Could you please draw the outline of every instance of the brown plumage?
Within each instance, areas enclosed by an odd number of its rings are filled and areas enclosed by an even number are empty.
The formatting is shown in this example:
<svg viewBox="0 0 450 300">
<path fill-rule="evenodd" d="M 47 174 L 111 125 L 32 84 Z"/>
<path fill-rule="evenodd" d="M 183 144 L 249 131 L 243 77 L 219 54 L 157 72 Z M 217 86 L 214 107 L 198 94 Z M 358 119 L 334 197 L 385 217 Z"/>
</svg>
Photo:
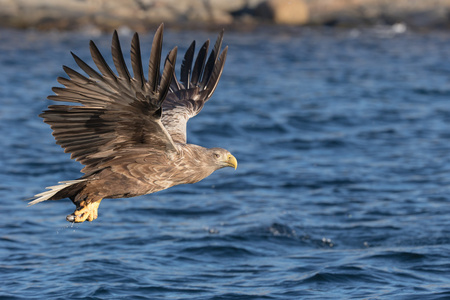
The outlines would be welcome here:
<svg viewBox="0 0 450 300">
<path fill-rule="evenodd" d="M 76 103 L 76 105 L 51 105 L 40 115 L 53 130 L 53 134 L 58 144 L 71 154 L 71 158 L 80 162 L 85 166 L 81 171 L 86 174 L 77 180 L 60 182 L 57 186 L 47 187 L 48 191 L 35 195 L 29 204 L 34 204 L 47 200 L 70 198 L 77 207 L 74 213 L 67 216 L 67 220 L 73 222 L 91 221 L 97 218 L 97 209 L 102 199 L 132 197 L 156 192 L 175 185 L 198 182 L 218 169 L 225 167 L 237 167 L 237 161 L 227 150 L 219 148 L 208 148 L 186 143 L 186 122 L 199 113 L 208 99 L 212 96 L 222 73 L 227 52 L 227 47 L 220 53 L 223 36 L 221 32 L 208 59 L 207 55 L 209 40 L 201 47 L 194 63 L 195 41 L 191 44 L 184 57 L 178 82 L 174 70 L 177 48 L 172 49 L 167 56 L 161 73 L 160 68 L 163 34 L 162 24 L 154 36 L 148 70 L 148 79 L 144 78 L 138 34 L 134 35 L 131 45 L 131 62 L 133 77 L 129 73 L 124 60 L 117 33 L 113 34 L 111 52 L 118 76 L 110 68 L 94 43 L 90 42 L 91 56 L 100 73 L 96 71 L 72 53 L 77 64 L 88 76 L 83 75 L 68 67 L 63 67 L 69 78 L 57 78 L 65 88 L 52 88 L 56 95 L 48 96 L 50 100 Z"/>
</svg>

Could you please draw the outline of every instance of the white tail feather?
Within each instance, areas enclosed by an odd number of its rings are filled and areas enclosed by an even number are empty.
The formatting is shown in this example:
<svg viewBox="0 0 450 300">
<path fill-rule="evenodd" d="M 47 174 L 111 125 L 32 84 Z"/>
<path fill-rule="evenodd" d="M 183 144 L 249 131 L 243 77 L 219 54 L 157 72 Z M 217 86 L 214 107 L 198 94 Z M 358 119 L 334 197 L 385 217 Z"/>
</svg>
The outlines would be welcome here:
<svg viewBox="0 0 450 300">
<path fill-rule="evenodd" d="M 33 197 L 30 199 L 36 199 L 27 204 L 32 205 L 33 205 L 47 200 L 54 196 L 57 193 L 67 187 L 77 183 L 85 181 L 87 179 L 80 179 L 78 180 L 64 181 L 59 182 L 58 181 L 59 185 L 52 186 L 48 187 L 45 188 L 49 190 L 41 193 L 37 194 Z"/>
</svg>

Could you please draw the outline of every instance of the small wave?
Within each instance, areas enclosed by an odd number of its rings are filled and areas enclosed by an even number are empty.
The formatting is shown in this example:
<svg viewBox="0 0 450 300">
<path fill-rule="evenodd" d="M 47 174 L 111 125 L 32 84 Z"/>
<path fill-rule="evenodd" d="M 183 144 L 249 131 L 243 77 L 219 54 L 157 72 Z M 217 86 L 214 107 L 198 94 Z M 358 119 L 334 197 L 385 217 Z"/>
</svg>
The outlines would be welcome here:
<svg viewBox="0 0 450 300">
<path fill-rule="evenodd" d="M 386 251 L 372 255 L 369 259 L 382 260 L 386 260 L 404 263 L 415 262 L 421 262 L 425 260 L 427 256 L 423 254 L 419 253 L 410 252 L 402 251 Z"/>
<path fill-rule="evenodd" d="M 251 251 L 245 248 L 241 247 L 221 245 L 206 245 L 208 246 L 188 247 L 182 250 L 183 253 L 188 253 L 192 255 L 198 255 L 202 256 L 204 255 L 216 257 L 223 257 L 227 258 L 232 257 L 254 256 L 256 254 Z"/>
<path fill-rule="evenodd" d="M 190 206 L 192 207 L 178 208 L 130 208 L 127 210 L 129 213 L 136 214 L 152 215 L 161 216 L 179 217 L 194 216 L 211 216 L 223 214 L 227 212 L 227 211 L 231 209 L 229 206 L 217 206 L 210 208 L 200 207 L 194 206 L 196 207 Z"/>
<path fill-rule="evenodd" d="M 442 89 L 424 88 L 417 88 L 413 89 L 413 92 L 421 95 L 440 96 L 450 96 L 450 90 L 446 89 Z"/>
<path fill-rule="evenodd" d="M 340 270 L 336 272 L 324 271 L 313 273 L 309 276 L 302 280 L 302 284 L 311 284 L 334 283 L 332 284 L 341 283 L 350 283 L 355 284 L 356 282 L 365 283 L 383 283 L 383 281 L 378 278 L 374 276 L 365 274 L 361 274 L 362 270 L 358 270 L 358 268 L 350 268 L 347 272 Z"/>
</svg>

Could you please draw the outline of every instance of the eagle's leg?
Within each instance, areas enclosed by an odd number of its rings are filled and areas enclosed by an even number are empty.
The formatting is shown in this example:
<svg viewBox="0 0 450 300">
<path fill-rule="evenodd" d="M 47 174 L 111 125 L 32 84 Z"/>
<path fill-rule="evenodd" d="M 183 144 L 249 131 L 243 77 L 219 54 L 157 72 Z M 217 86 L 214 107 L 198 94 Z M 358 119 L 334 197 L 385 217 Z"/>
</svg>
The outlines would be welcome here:
<svg viewBox="0 0 450 300">
<path fill-rule="evenodd" d="M 100 204 L 101 200 L 96 201 L 88 203 L 85 201 L 83 201 L 79 204 L 74 212 L 66 217 L 66 220 L 70 222 L 74 222 L 79 223 L 86 221 L 91 221 L 95 220 L 98 216 L 98 208 Z"/>
</svg>

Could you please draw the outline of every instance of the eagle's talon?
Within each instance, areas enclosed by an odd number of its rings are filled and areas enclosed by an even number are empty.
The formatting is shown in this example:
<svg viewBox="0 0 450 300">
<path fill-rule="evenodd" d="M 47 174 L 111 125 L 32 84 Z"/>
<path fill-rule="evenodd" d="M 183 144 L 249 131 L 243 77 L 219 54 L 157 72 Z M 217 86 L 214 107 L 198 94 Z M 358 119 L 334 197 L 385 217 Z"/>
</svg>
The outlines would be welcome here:
<svg viewBox="0 0 450 300">
<path fill-rule="evenodd" d="M 100 203 L 101 199 L 100 201 L 96 201 L 91 203 L 87 203 L 83 201 L 76 209 L 73 214 L 67 215 L 66 220 L 73 223 L 80 223 L 86 221 L 91 221 L 95 220 L 98 216 L 98 207 Z"/>
<path fill-rule="evenodd" d="M 73 214 L 68 215 L 66 216 L 66 220 L 69 222 L 73 222 L 71 223 L 75 222 L 75 215 Z"/>
</svg>

